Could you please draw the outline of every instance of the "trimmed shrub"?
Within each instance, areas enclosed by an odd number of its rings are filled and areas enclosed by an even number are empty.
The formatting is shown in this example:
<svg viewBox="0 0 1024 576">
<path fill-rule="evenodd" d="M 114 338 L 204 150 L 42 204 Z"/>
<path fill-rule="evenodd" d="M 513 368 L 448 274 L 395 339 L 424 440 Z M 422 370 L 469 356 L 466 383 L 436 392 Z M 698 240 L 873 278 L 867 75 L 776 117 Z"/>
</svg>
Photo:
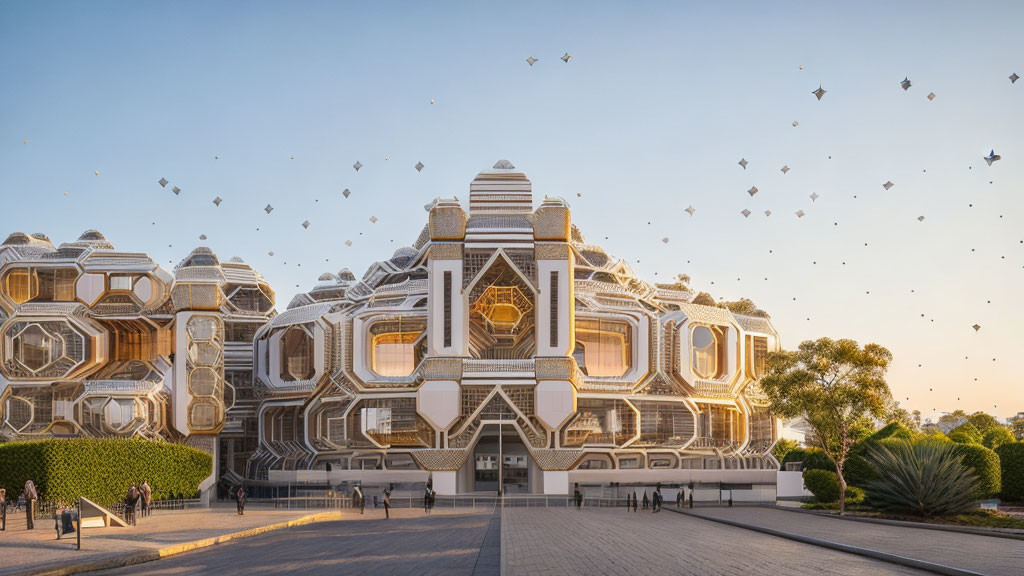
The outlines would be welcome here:
<svg viewBox="0 0 1024 576">
<path fill-rule="evenodd" d="M 163 499 L 174 493 L 189 496 L 197 493 L 199 485 L 212 472 L 212 456 L 201 451 L 184 445 L 138 439 L 77 438 L 5 443 L 0 446 L 0 485 L 7 490 L 8 497 L 18 497 L 27 479 L 34 480 L 42 501 L 70 504 L 82 495 L 101 505 L 108 506 L 123 499 L 129 485 L 147 481 L 151 486 L 154 499 Z"/>
<path fill-rule="evenodd" d="M 1004 500 L 1015 502 L 1024 502 L 1024 442 L 1014 442 L 1000 445 L 995 451 L 999 458 L 1001 471 L 1002 491 L 1001 495 Z"/>
<path fill-rule="evenodd" d="M 803 474 L 803 478 L 806 488 L 813 493 L 817 501 L 826 503 L 839 501 L 839 483 L 837 474 L 828 470 L 814 469 L 806 469 Z"/>
<path fill-rule="evenodd" d="M 832 471 L 817 469 L 809 469 L 804 471 L 803 476 L 804 483 L 808 490 L 812 492 L 818 502 L 825 503 L 839 502 L 839 484 L 838 475 Z M 851 486 L 847 486 L 846 493 L 846 504 L 855 504 L 863 502 L 865 498 L 864 490 Z"/>
<path fill-rule="evenodd" d="M 992 428 L 984 434 L 982 444 L 987 448 L 994 450 L 999 446 L 1006 443 L 1011 443 L 1015 441 L 1014 436 L 1007 427 L 999 427 L 997 428 Z"/>
<path fill-rule="evenodd" d="M 780 464 L 784 461 L 786 456 L 793 450 L 798 449 L 799 445 L 796 441 L 788 439 L 781 439 L 772 447 L 771 452 L 772 454 Z"/>
<path fill-rule="evenodd" d="M 948 436 L 950 440 L 962 444 L 982 444 L 983 439 L 982 435 L 975 426 L 968 422 L 961 425 L 951 431 Z"/>
<path fill-rule="evenodd" d="M 865 486 L 869 504 L 889 512 L 906 513 L 927 517 L 953 515 L 970 511 L 975 508 L 979 484 L 977 476 L 964 463 L 963 447 L 953 443 L 926 439 L 915 442 L 895 439 L 889 439 L 867 448 L 869 458 L 879 475 Z"/>
<path fill-rule="evenodd" d="M 784 468 L 786 463 L 791 462 L 803 462 L 802 470 L 817 469 L 835 471 L 835 462 L 819 448 L 798 448 L 789 452 L 785 457 L 782 463 Z"/>
<path fill-rule="evenodd" d="M 974 496 L 978 499 L 982 499 L 997 495 L 1001 489 L 1001 478 L 999 457 L 994 451 L 977 444 L 957 444 L 957 450 L 963 457 L 963 462 L 965 466 L 972 469 L 979 482 L 978 489 Z"/>
<path fill-rule="evenodd" d="M 983 435 L 992 429 L 1003 427 L 996 418 L 984 412 L 979 411 L 968 417 L 968 423 L 972 424 L 979 432 Z"/>
</svg>

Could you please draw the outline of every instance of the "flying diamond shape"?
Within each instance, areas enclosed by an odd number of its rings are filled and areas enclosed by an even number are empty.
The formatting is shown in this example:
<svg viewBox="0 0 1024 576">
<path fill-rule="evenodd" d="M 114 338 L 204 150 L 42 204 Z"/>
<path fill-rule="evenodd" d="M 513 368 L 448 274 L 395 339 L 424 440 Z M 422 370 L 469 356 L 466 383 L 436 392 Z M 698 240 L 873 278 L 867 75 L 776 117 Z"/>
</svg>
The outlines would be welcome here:
<svg viewBox="0 0 1024 576">
<path fill-rule="evenodd" d="M 269 214 L 275 209 L 269 204 L 267 204 L 267 205 L 264 209 L 267 214 Z"/>
<path fill-rule="evenodd" d="M 917 220 L 920 222 L 925 220 L 925 216 L 922 215 L 918 217 Z"/>
<path fill-rule="evenodd" d="M 905 78 L 900 84 L 901 87 L 906 91 L 910 88 L 912 84 L 906 76 Z"/>
<path fill-rule="evenodd" d="M 424 167 L 425 166 L 421 163 L 423 162 L 418 162 L 415 166 L 416 170 L 419 172 L 421 172 Z"/>
<path fill-rule="evenodd" d="M 797 127 L 799 124 L 799 122 L 797 121 L 793 121 L 792 124 L 793 127 Z"/>
<path fill-rule="evenodd" d="M 895 185 L 890 181 L 888 181 L 882 185 L 885 190 L 888 190 Z"/>
<path fill-rule="evenodd" d="M 574 57 L 567 52 L 560 58 L 560 59 L 566 63 L 567 63 Z"/>
<path fill-rule="evenodd" d="M 981 326 L 978 324 L 974 324 L 972 327 L 976 332 L 980 330 Z"/>
<path fill-rule="evenodd" d="M 302 223 L 302 227 L 307 230 L 310 225 L 310 222 L 307 220 L 306 220 Z"/>
<path fill-rule="evenodd" d="M 358 173 L 358 170 L 363 166 L 358 160 L 353 166 L 353 167 Z"/>
<path fill-rule="evenodd" d="M 927 97 L 929 101 L 930 101 L 934 100 L 935 96 L 936 96 L 934 92 L 930 92 Z"/>
<path fill-rule="evenodd" d="M 371 223 L 375 223 L 377 222 L 377 218 L 375 216 L 371 216 L 369 220 L 370 220 Z"/>
<path fill-rule="evenodd" d="M 175 186 L 173 187 L 172 188 L 172 192 L 176 195 L 180 195 L 181 190 L 179 187 Z"/>
<path fill-rule="evenodd" d="M 343 194 L 344 197 L 347 198 L 350 196 L 351 192 L 348 188 L 344 189 L 342 194 Z"/>
<path fill-rule="evenodd" d="M 745 209 L 741 211 L 741 213 L 745 218 L 750 216 L 749 215 L 751 214 L 751 211 L 747 209 Z"/>
<path fill-rule="evenodd" d="M 983 157 L 990 167 L 995 161 L 1001 160 L 1001 156 L 996 154 L 993 148 L 987 157 Z"/>
<path fill-rule="evenodd" d="M 683 211 L 687 212 L 687 213 L 692 217 L 695 212 L 695 208 L 691 205 Z"/>
<path fill-rule="evenodd" d="M 821 100 L 823 96 L 827 93 L 827 90 L 823 89 L 820 85 L 818 89 L 812 92 L 812 94 L 816 96 L 817 100 Z"/>
<path fill-rule="evenodd" d="M 274 251 L 270 251 L 268 252 L 268 256 L 274 257 L 273 256 L 275 255 Z"/>
<path fill-rule="evenodd" d="M 795 213 L 798 218 L 802 218 L 805 214 L 803 210 L 799 210 Z"/>
<path fill-rule="evenodd" d="M 218 195 L 213 201 L 213 203 L 217 206 L 219 206 L 222 202 L 222 197 L 221 199 Z"/>
<path fill-rule="evenodd" d="M 166 178 L 161 178 L 158 182 L 161 186 L 162 187 L 166 187 L 166 184 L 170 182 L 165 179 Z"/>
<path fill-rule="evenodd" d="M 199 237 L 199 239 L 203 241 L 207 240 L 207 236 L 205 234 L 201 234 Z"/>
<path fill-rule="evenodd" d="M 526 59 L 526 62 L 532 67 L 536 61 L 538 61 L 539 60 L 531 56 Z"/>
<path fill-rule="evenodd" d="M 771 210 L 765 210 L 764 213 L 766 217 L 769 217 L 771 214 Z"/>
<path fill-rule="evenodd" d="M 1009 76 L 1011 83 L 1015 83 L 1020 77 L 1015 73 L 1014 73 Z"/>
<path fill-rule="evenodd" d="M 785 165 L 780 169 L 784 175 L 785 174 L 791 169 L 787 166 L 789 165 Z"/>
<path fill-rule="evenodd" d="M 752 197 L 757 194 L 759 190 L 756 186 L 754 186 L 747 191 L 750 196 Z"/>
<path fill-rule="evenodd" d="M 663 239 L 662 237 L 662 242 L 666 244 L 669 243 L 669 239 L 668 237 L 664 237 Z"/>
<path fill-rule="evenodd" d="M 351 240 L 346 240 L 345 243 L 346 246 L 351 247 L 353 243 L 352 242 Z"/>
<path fill-rule="evenodd" d="M 740 158 L 742 159 L 737 163 L 744 169 L 745 169 L 748 163 L 744 158 Z"/>
<path fill-rule="evenodd" d="M 809 196 L 812 200 L 812 202 L 816 201 L 816 199 L 820 196 L 816 193 L 817 192 L 813 193 Z"/>
</svg>

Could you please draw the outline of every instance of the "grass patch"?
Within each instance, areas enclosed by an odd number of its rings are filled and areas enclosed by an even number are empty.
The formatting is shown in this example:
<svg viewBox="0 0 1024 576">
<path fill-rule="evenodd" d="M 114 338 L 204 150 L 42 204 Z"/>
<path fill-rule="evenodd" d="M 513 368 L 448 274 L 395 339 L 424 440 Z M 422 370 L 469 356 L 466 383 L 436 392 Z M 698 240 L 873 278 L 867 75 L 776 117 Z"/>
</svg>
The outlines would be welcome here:
<svg viewBox="0 0 1024 576">
<path fill-rule="evenodd" d="M 951 516 L 935 517 L 927 519 L 917 516 L 884 513 L 865 505 L 855 505 L 846 507 L 847 515 L 852 516 L 946 525 L 1015 529 L 1024 529 L 1024 518 L 990 510 L 976 510 L 966 513 Z M 838 511 L 838 503 L 810 503 L 802 505 L 802 509 L 825 511 Z"/>
</svg>

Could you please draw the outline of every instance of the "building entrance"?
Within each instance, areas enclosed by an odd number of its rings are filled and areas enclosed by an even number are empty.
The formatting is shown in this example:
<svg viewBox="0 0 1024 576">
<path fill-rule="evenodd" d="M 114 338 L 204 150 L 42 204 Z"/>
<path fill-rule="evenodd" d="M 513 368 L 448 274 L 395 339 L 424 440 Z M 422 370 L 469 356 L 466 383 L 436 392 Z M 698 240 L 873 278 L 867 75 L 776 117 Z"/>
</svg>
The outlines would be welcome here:
<svg viewBox="0 0 1024 576">
<path fill-rule="evenodd" d="M 507 429 L 499 436 L 498 429 L 483 432 L 475 449 L 473 458 L 474 472 L 474 491 L 483 492 L 497 492 L 500 485 L 503 493 L 528 493 L 530 484 L 529 454 L 515 430 Z"/>
</svg>

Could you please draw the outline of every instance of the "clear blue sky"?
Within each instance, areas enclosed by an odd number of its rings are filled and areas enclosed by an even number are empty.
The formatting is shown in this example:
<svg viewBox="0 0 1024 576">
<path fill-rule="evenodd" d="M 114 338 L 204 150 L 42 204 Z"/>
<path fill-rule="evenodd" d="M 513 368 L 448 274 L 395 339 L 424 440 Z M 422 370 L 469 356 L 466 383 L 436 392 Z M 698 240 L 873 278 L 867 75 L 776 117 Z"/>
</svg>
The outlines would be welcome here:
<svg viewBox="0 0 1024 576">
<path fill-rule="evenodd" d="M 348 267 L 357 273 L 415 239 L 426 218 L 423 205 L 438 195 L 465 198 L 475 172 L 506 157 L 531 177 L 538 202 L 545 194 L 566 197 L 583 232 L 655 282 L 684 271 L 715 297 L 750 297 L 771 313 L 786 345 L 822 335 L 878 342 L 895 352 L 889 383 L 904 406 L 930 416 L 959 407 L 1007 416 L 1024 409 L 1020 294 L 1024 288 L 1024 80 L 1011 86 L 1010 73 L 1024 74 L 1024 4 L 1019 2 L 729 3 L 502 3 L 6 2 L 0 8 L 0 232 L 46 232 L 56 243 L 73 240 L 85 229 L 98 228 L 120 249 L 147 252 L 169 269 L 199 243 L 200 233 L 222 258 L 239 255 L 263 272 L 278 292 L 279 309 L 323 272 Z M 993 147 L 1004 158 L 990 168 L 981 158 Z M 819 103 L 810 93 L 820 85 L 829 91 Z M 906 93 L 898 84 L 907 75 L 914 85 Z"/>
</svg>

